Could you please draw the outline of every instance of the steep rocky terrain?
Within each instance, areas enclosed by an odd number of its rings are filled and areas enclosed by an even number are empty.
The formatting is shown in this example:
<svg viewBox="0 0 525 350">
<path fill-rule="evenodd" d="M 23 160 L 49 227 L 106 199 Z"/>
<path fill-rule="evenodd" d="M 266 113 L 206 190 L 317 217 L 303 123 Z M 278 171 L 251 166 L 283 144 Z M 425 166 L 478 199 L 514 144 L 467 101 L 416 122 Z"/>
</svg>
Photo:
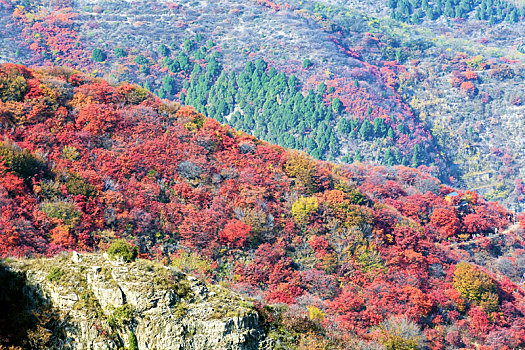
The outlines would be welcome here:
<svg viewBox="0 0 525 350">
<path fill-rule="evenodd" d="M 3 265 L 2 282 L 4 286 L 14 284 L 8 277 L 22 279 L 27 286 L 17 291 L 26 293 L 34 312 L 41 312 L 35 324 L 28 324 L 31 336 L 27 343 L 39 348 L 91 350 L 134 348 L 130 343 L 135 337 L 138 349 L 227 349 L 249 350 L 264 348 L 265 334 L 257 313 L 253 308 L 253 303 L 219 286 L 212 286 L 174 269 L 144 260 L 128 263 L 112 261 L 101 255 L 93 254 L 79 254 L 74 252 L 49 259 L 10 260 Z M 4 336 L 8 325 L 3 324 L 0 333 Z M 5 299 L 1 299 L 1 304 L 5 306 Z M 49 317 L 43 316 L 43 308 Z M 17 310 L 22 318 L 22 310 Z"/>
</svg>

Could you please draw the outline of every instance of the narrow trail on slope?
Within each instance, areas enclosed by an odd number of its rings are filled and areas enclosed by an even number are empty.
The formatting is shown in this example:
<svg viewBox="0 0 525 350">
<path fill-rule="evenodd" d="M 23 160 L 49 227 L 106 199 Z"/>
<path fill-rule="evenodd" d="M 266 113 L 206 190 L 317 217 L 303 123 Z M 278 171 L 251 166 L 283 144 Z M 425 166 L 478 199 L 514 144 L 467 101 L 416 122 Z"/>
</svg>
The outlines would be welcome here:
<svg viewBox="0 0 525 350">
<path fill-rule="evenodd" d="M 497 231 L 487 236 L 481 236 L 475 237 L 466 241 L 459 242 L 455 242 L 450 244 L 451 247 L 455 247 L 475 243 L 480 239 L 482 238 L 486 238 L 490 239 L 506 235 L 511 232 L 518 230 L 520 226 L 520 225 L 519 221 L 506 229 L 500 232 Z"/>
</svg>

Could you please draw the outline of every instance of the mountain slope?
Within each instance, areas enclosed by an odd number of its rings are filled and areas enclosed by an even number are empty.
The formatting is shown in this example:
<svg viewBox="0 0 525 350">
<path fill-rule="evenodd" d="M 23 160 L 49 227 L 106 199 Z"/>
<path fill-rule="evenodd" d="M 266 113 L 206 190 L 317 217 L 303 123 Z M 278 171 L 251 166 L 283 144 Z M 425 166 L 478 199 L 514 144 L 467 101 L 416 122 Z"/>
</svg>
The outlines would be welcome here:
<svg viewBox="0 0 525 350">
<path fill-rule="evenodd" d="M 143 257 L 153 258 L 255 298 L 264 304 L 285 303 L 287 308 L 257 308 L 271 338 L 285 348 L 324 346 L 338 347 L 392 346 L 398 342 L 438 348 L 468 347 L 475 343 L 494 348 L 524 346 L 524 290 L 518 286 L 523 270 L 524 249 L 523 232 L 518 226 L 505 230 L 515 218 L 497 204 L 484 201 L 474 192 L 454 191 L 427 173 L 401 166 L 341 165 L 317 161 L 302 153 L 273 146 L 201 115 L 191 108 L 161 100 L 140 87 L 128 84 L 112 85 L 65 68 L 30 70 L 23 66 L 7 64 L 1 67 L 0 113 L 2 126 L 0 194 L 0 255 L 49 255 L 72 249 L 91 251 L 106 248 L 116 238 L 125 238 L 137 245 Z"/>
<path fill-rule="evenodd" d="M 26 64 L 55 64 L 59 62 L 100 75 L 111 81 L 127 81 L 139 83 L 163 97 L 177 98 L 207 115 L 270 142 L 306 151 L 318 159 L 342 159 L 350 163 L 357 153 L 369 160 L 406 165 L 435 164 L 435 173 L 447 173 L 445 161 L 437 150 L 428 129 L 417 118 L 388 83 L 380 68 L 360 59 L 360 55 L 341 38 L 326 30 L 311 13 L 284 5 L 277 12 L 267 11 L 257 2 L 235 0 L 218 4 L 204 1 L 191 3 L 155 1 L 141 2 L 136 6 L 120 2 L 74 4 L 67 1 L 58 2 L 54 14 L 45 5 L 37 3 L 28 7 L 6 9 L 6 17 L 10 16 L 13 28 L 18 29 L 19 55 L 15 58 L 13 51 L 3 59 L 16 59 Z M 265 77 L 256 69 L 260 79 L 255 79 L 249 65 L 261 59 L 277 73 L 293 76 L 293 82 L 286 82 L 289 93 L 278 90 L 264 96 L 271 89 L 264 83 Z M 359 40 L 367 29 L 367 19 L 352 11 L 351 18 L 356 24 Z M 208 65 L 213 59 L 222 65 L 215 75 L 210 73 Z M 315 106 L 297 107 L 308 96 L 312 99 L 315 92 Z M 352 121 L 353 134 L 349 127 L 337 127 L 347 121 Z M 374 122 L 382 124 L 378 130 L 371 130 Z M 362 138 L 356 140 L 364 123 Z M 225 96 L 226 85 L 233 88 Z M 243 71 L 250 74 L 242 78 Z M 239 79 L 231 78 L 234 72 Z"/>
<path fill-rule="evenodd" d="M 139 83 L 160 96 L 179 100 L 209 116 L 272 143 L 303 150 L 317 158 L 346 162 L 364 160 L 389 165 L 431 166 L 433 173 L 446 183 L 476 191 L 517 211 L 522 211 L 525 201 L 523 145 L 519 131 L 524 111 L 522 82 L 524 75 L 524 8 L 521 2 L 490 0 L 468 2 L 447 0 L 438 2 L 416 1 L 294 1 L 283 2 L 234 0 L 218 3 L 206 1 L 139 1 L 134 3 L 118 1 L 75 1 L 67 0 L 39 1 L 5 0 L 0 5 L 2 24 L 0 61 L 42 65 L 65 64 L 114 82 L 125 81 Z M 298 77 L 285 95 L 265 83 L 264 75 L 253 76 L 248 64 L 261 59 L 277 73 Z M 219 63 L 217 76 L 209 75 L 209 62 Z M 249 79 L 237 79 L 246 71 L 250 72 Z"/>
</svg>

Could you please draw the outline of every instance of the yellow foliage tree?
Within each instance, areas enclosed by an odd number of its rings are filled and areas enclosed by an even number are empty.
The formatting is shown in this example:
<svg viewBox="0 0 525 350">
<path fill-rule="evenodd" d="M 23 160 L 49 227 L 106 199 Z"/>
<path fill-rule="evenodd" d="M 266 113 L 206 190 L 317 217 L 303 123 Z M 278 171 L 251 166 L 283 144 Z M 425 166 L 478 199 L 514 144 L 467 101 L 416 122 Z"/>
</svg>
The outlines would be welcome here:
<svg viewBox="0 0 525 350">
<path fill-rule="evenodd" d="M 5 76 L 0 76 L 0 98 L 3 102 L 12 101 L 21 101 L 23 96 L 27 89 L 27 83 L 25 78 L 20 74 L 13 69 Z"/>
<path fill-rule="evenodd" d="M 311 214 L 315 213 L 318 209 L 318 203 L 317 198 L 313 197 L 302 197 L 293 203 L 292 208 L 292 215 L 297 224 L 306 224 Z"/>
<path fill-rule="evenodd" d="M 284 167 L 285 173 L 290 177 L 295 178 L 298 185 L 302 186 L 306 193 L 311 194 L 315 192 L 318 183 L 317 172 L 317 162 L 303 152 L 295 151 L 290 151 L 287 155 L 287 160 Z"/>
<path fill-rule="evenodd" d="M 486 311 L 491 312 L 497 310 L 499 301 L 496 284 L 489 275 L 478 269 L 474 266 L 466 262 L 460 262 L 456 267 L 453 278 L 453 287 L 466 299 L 473 304 L 479 306 L 483 307 Z"/>
<path fill-rule="evenodd" d="M 315 306 L 307 306 L 308 312 L 309 317 L 312 321 L 321 323 L 324 321 L 325 315 L 320 309 Z"/>
</svg>

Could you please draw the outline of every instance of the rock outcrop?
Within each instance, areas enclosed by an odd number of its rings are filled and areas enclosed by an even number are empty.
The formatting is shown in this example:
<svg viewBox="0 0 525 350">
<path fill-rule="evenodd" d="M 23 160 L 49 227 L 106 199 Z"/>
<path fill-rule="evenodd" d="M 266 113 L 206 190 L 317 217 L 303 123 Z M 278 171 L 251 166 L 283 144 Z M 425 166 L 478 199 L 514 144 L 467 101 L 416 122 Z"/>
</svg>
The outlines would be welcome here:
<svg viewBox="0 0 525 350">
<path fill-rule="evenodd" d="M 102 255 L 74 253 L 49 259 L 16 260 L 8 263 L 9 269 L 25 276 L 29 289 L 41 295 L 40 302 L 48 305 L 60 315 L 59 320 L 54 323 L 52 348 L 85 350 L 136 349 L 135 341 L 139 349 L 233 349 L 246 350 L 267 348 L 265 334 L 253 303 L 219 286 L 208 285 L 194 277 L 186 275 L 172 268 L 144 260 L 126 264 L 115 264 Z"/>
</svg>

